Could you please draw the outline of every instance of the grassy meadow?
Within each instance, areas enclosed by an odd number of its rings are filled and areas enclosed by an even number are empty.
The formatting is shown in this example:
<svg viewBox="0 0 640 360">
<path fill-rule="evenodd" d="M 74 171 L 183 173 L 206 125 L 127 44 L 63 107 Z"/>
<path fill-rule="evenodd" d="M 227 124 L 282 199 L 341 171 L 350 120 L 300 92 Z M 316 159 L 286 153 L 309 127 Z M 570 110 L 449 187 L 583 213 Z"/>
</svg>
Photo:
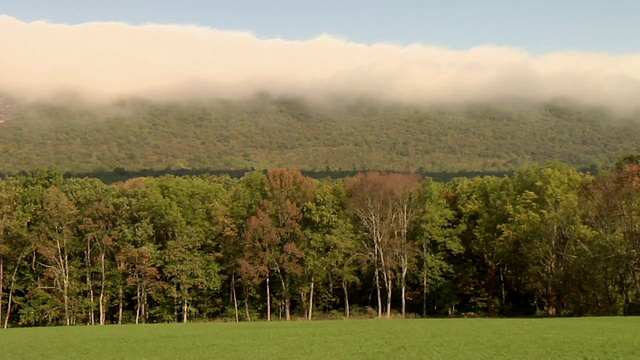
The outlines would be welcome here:
<svg viewBox="0 0 640 360">
<path fill-rule="evenodd" d="M 438 319 L 416 320 L 362 320 L 340 321 L 168 324 L 83 327 L 18 328 L 0 331 L 0 358 L 5 359 L 262 359 L 532 359 L 623 359 L 640 358 L 640 319 L 627 317 L 612 318 L 514 319 Z"/>
</svg>

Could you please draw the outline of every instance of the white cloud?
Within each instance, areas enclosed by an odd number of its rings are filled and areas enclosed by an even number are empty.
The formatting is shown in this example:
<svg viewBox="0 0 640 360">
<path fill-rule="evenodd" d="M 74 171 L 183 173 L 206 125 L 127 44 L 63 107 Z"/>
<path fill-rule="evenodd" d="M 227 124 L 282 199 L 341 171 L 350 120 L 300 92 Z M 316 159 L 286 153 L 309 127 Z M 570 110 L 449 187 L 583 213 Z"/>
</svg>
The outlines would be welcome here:
<svg viewBox="0 0 640 360">
<path fill-rule="evenodd" d="M 26 23 L 7 16 L 0 17 L 0 90 L 35 99 L 49 96 L 60 91 L 78 92 L 94 99 L 135 96 L 166 98 L 198 96 L 237 97 L 251 95 L 259 91 L 321 99 L 328 97 L 372 97 L 384 100 L 425 104 L 454 102 L 508 100 L 514 99 L 538 101 L 560 98 L 596 106 L 606 106 L 620 110 L 636 108 L 640 97 L 640 54 L 618 55 L 567 52 L 536 56 L 515 48 L 482 46 L 463 51 L 456 51 L 422 45 L 400 46 L 388 44 L 363 45 L 323 35 L 307 41 L 263 40 L 248 33 L 224 31 L 194 26 L 152 24 L 136 26 L 119 23 L 90 23 L 78 25 L 53 24 L 45 22 Z"/>
</svg>

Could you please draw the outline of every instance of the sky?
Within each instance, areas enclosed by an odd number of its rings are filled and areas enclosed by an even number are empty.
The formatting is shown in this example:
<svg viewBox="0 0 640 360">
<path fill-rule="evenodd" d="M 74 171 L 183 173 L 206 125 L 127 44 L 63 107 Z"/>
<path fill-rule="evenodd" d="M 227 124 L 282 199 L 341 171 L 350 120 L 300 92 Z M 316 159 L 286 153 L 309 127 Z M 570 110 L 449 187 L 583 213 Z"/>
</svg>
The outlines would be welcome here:
<svg viewBox="0 0 640 360">
<path fill-rule="evenodd" d="M 537 54 L 569 50 L 591 52 L 622 53 L 640 52 L 640 1 L 634 0 L 398 0 L 331 0 L 315 1 L 293 0 L 183 0 L 177 1 L 151 0 L 1 0 L 0 13 L 25 21 L 47 20 L 56 23 L 75 24 L 98 21 L 112 21 L 133 24 L 191 24 L 223 30 L 249 31 L 261 39 L 280 38 L 290 40 L 305 40 L 327 34 L 360 43 L 424 44 L 459 50 L 482 45 L 493 45 L 517 47 Z"/>
<path fill-rule="evenodd" d="M 640 96 L 640 1 L 548 0 L 374 1 L 294 1 L 114 0 L 108 1 L 80 0 L 0 0 L 0 49 L 0 91 L 36 99 L 62 93 L 78 93 L 88 97 L 110 99 L 126 96 L 143 96 L 156 98 L 219 97 L 236 98 L 262 92 L 326 101 L 337 98 L 362 97 L 417 104 L 511 100 L 544 101 L 560 99 L 623 110 L 637 109 Z"/>
</svg>

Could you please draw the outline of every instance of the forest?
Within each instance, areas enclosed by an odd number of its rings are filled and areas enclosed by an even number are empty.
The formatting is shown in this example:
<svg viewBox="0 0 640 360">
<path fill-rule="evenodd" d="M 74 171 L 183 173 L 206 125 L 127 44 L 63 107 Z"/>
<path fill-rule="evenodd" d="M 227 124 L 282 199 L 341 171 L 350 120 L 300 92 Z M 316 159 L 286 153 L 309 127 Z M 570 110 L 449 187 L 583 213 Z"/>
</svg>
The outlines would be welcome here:
<svg viewBox="0 0 640 360">
<path fill-rule="evenodd" d="M 365 172 L 343 179 L 313 179 L 291 167 L 249 172 L 239 178 L 222 175 L 139 177 L 109 185 L 94 178 L 65 178 L 60 172 L 39 170 L 0 179 L 0 321 L 4 327 L 89 324 L 160 323 L 216 320 L 241 321 L 366 317 L 370 318 L 463 316 L 470 317 L 629 315 L 640 314 L 640 155 L 621 158 L 610 172 L 591 175 L 561 163 L 525 166 L 506 176 L 478 176 L 441 182 L 409 172 Z"/>
<path fill-rule="evenodd" d="M 162 102 L 139 99 L 125 99 L 108 103 L 93 103 L 74 98 L 55 101 L 27 102 L 0 96 L 0 173 L 14 175 L 20 172 L 52 167 L 76 177 L 95 176 L 111 181 L 124 179 L 120 174 L 126 172 L 144 175 L 157 172 L 217 173 L 249 169 L 296 168 L 306 172 L 414 171 L 422 173 L 511 172 L 526 165 L 556 160 L 579 169 L 598 169 L 608 166 L 624 155 L 640 152 L 637 140 L 640 136 L 640 114 L 617 114 L 611 111 L 555 101 L 535 104 L 476 104 L 417 106 L 363 100 L 319 105 L 301 99 L 279 98 L 264 94 L 243 100 L 214 100 Z"/>
</svg>

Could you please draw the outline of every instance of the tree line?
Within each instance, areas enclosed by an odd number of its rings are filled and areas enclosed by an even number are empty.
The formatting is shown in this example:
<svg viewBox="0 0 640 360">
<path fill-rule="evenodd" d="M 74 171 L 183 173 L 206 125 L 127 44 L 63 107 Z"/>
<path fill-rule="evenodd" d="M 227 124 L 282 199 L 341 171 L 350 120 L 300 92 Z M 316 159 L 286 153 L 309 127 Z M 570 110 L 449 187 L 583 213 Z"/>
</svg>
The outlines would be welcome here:
<svg viewBox="0 0 640 360">
<path fill-rule="evenodd" d="M 292 167 L 310 171 L 349 171 L 364 172 L 369 170 L 455 172 L 463 171 L 510 172 L 529 163 L 556 159 L 577 168 L 596 168 L 614 163 L 622 154 L 638 151 L 637 140 L 640 135 L 640 124 L 637 114 L 622 115 L 591 107 L 559 102 L 520 104 L 499 104 L 483 103 L 424 107 L 363 100 L 318 106 L 299 99 L 281 98 L 264 94 L 251 98 L 231 101 L 215 100 L 160 102 L 131 99 L 99 104 L 72 99 L 50 102 L 15 102 L 4 123 L 0 124 L 0 173 L 12 174 L 50 166 L 77 174 L 125 169 L 132 172 L 262 169 L 273 167 Z"/>
<path fill-rule="evenodd" d="M 3 327 L 19 326 L 202 321 L 216 319 L 235 321 L 290 319 L 413 316 L 536 316 L 631 315 L 640 313 L 640 167 L 636 157 L 628 157 L 609 173 L 592 176 L 561 164 L 522 167 L 512 175 L 459 178 L 443 183 L 411 173 L 371 172 L 340 180 L 314 180 L 293 169 L 272 169 L 265 172 L 251 172 L 237 179 L 222 175 L 141 177 L 110 185 L 90 178 L 66 178 L 54 171 L 37 171 L 0 180 L 0 322 Z"/>
</svg>

